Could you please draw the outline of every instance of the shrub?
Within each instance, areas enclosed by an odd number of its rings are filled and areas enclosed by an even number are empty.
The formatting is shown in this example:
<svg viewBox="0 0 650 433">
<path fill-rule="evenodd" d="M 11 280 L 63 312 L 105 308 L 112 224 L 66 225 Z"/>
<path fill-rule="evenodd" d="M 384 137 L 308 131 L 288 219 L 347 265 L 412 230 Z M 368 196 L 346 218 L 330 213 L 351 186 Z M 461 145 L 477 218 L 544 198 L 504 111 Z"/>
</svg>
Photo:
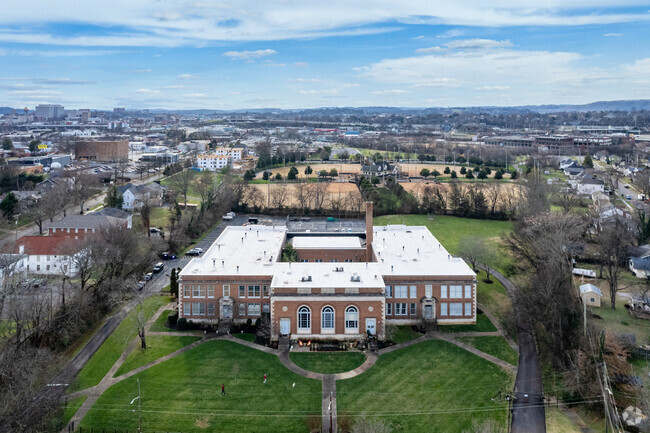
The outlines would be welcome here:
<svg viewBox="0 0 650 433">
<path fill-rule="evenodd" d="M 167 323 L 168 322 L 170 326 L 176 326 L 178 321 L 178 312 L 172 312 L 174 313 L 170 313 L 167 319 Z"/>
<path fill-rule="evenodd" d="M 260 326 L 261 320 L 261 318 L 257 318 L 255 321 L 255 326 L 256 328 Z"/>
<path fill-rule="evenodd" d="M 250 318 L 248 318 L 246 322 L 247 329 L 248 327 L 249 329 L 252 325 L 252 319 Z"/>
<path fill-rule="evenodd" d="M 188 328 L 188 324 L 187 319 L 183 318 L 179 318 L 177 321 L 177 328 L 180 330 L 185 330 Z"/>
</svg>

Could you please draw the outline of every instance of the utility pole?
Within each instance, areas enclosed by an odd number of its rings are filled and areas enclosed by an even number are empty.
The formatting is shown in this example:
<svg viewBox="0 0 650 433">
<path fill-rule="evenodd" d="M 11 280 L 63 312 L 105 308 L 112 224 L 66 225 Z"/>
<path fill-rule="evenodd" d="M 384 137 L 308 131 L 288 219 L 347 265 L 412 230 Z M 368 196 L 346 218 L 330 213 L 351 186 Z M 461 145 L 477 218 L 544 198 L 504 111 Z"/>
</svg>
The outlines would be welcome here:
<svg viewBox="0 0 650 433">
<path fill-rule="evenodd" d="M 130 403 L 132 405 L 137 399 L 138 403 L 138 432 L 142 432 L 141 425 L 141 400 L 140 385 L 139 378 L 137 379 L 138 389 L 138 396 L 133 399 Z"/>
</svg>

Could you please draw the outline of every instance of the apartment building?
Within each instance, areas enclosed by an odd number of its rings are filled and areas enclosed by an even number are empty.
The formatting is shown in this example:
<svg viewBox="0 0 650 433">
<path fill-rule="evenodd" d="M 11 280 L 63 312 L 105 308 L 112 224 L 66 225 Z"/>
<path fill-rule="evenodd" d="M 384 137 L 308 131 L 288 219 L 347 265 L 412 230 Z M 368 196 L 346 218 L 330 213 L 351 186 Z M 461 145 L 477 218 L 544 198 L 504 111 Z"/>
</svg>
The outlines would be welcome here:
<svg viewBox="0 0 650 433">
<path fill-rule="evenodd" d="M 202 154 L 197 157 L 197 166 L 202 170 L 216 171 L 227 167 L 233 163 L 233 157 L 227 155 L 209 154 Z"/>
</svg>

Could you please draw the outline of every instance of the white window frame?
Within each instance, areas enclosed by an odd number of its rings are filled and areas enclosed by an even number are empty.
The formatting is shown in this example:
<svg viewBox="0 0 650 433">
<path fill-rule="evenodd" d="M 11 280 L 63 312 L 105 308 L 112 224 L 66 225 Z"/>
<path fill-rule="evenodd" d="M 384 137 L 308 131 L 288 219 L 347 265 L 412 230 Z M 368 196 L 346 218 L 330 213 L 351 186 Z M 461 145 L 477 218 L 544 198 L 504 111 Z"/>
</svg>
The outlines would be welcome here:
<svg viewBox="0 0 650 433">
<path fill-rule="evenodd" d="M 391 303 L 386 303 L 386 315 L 393 315 L 393 304 Z"/>
<path fill-rule="evenodd" d="M 261 314 L 261 304 L 259 303 L 248 303 L 247 311 L 249 316 L 260 316 Z"/>
<path fill-rule="evenodd" d="M 446 303 L 440 303 L 440 315 L 443 316 L 448 316 L 448 304 Z"/>
<path fill-rule="evenodd" d="M 391 285 L 387 285 L 385 288 L 386 299 L 387 298 L 392 298 L 393 292 L 392 287 Z"/>
<path fill-rule="evenodd" d="M 248 292 L 248 298 L 260 298 L 261 296 L 261 286 L 259 285 L 249 285 L 247 286 Z"/>
<path fill-rule="evenodd" d="M 223 292 L 223 296 L 226 297 L 230 297 L 230 285 L 223 285 L 223 289 L 222 287 Z"/>
<path fill-rule="evenodd" d="M 464 296 L 465 299 L 471 299 L 472 297 L 472 285 L 465 285 Z"/>
<path fill-rule="evenodd" d="M 213 285 L 208 285 L 207 288 L 207 297 L 210 298 L 214 298 L 215 296 L 215 286 Z"/>
<path fill-rule="evenodd" d="M 395 303 L 395 313 L 393 313 L 397 316 L 406 316 L 408 312 L 408 307 L 407 303 Z"/>
<path fill-rule="evenodd" d="M 246 303 L 239 303 L 238 312 L 240 317 L 246 316 Z"/>
<path fill-rule="evenodd" d="M 394 297 L 397 298 L 408 298 L 408 286 L 406 285 L 395 285 L 394 288 Z"/>
<path fill-rule="evenodd" d="M 449 315 L 452 316 L 462 316 L 463 314 L 463 303 L 458 303 L 454 302 L 449 304 Z"/>
<path fill-rule="evenodd" d="M 242 299 L 246 297 L 246 286 L 244 285 L 240 285 L 239 284 L 238 289 L 239 298 L 243 298 Z"/>
<path fill-rule="evenodd" d="M 448 293 L 447 290 L 448 286 L 446 285 L 441 285 L 441 293 L 440 297 L 443 299 L 445 299 L 448 297 Z"/>
<path fill-rule="evenodd" d="M 410 303 L 409 310 L 409 314 L 412 316 L 416 316 L 417 314 L 417 308 L 416 303 Z"/>
<path fill-rule="evenodd" d="M 428 298 L 432 298 L 432 293 L 433 287 L 431 284 L 427 284 L 426 286 L 425 284 L 425 297 Z"/>
<path fill-rule="evenodd" d="M 270 313 L 270 304 L 268 303 L 263 303 L 262 306 L 262 313 Z"/>
<path fill-rule="evenodd" d="M 187 302 L 183 302 L 183 316 L 190 316 L 191 314 L 191 306 L 190 308 L 191 303 Z"/>
<path fill-rule="evenodd" d="M 297 327 L 298 333 L 311 333 L 311 309 L 306 306 L 300 306 L 297 311 Z"/>
<path fill-rule="evenodd" d="M 417 297 L 417 285 L 410 285 L 409 288 L 409 298 L 414 299 Z"/>
<path fill-rule="evenodd" d="M 335 326 L 335 312 L 333 307 L 328 305 L 323 307 L 321 311 L 321 329 L 323 333 L 328 332 L 334 332 Z"/>
<path fill-rule="evenodd" d="M 473 314 L 473 308 L 472 303 L 465 303 L 464 306 L 464 315 L 467 316 L 472 316 Z"/>
<path fill-rule="evenodd" d="M 192 310 L 192 315 L 195 316 L 204 316 L 206 312 L 205 303 L 201 302 L 197 303 L 193 303 Z"/>
<path fill-rule="evenodd" d="M 208 303 L 207 306 L 207 315 L 210 316 L 214 316 L 215 314 L 215 304 L 213 303 Z"/>
<path fill-rule="evenodd" d="M 355 306 L 347 306 L 345 312 L 345 333 L 358 333 L 359 327 L 359 309 Z"/>
</svg>

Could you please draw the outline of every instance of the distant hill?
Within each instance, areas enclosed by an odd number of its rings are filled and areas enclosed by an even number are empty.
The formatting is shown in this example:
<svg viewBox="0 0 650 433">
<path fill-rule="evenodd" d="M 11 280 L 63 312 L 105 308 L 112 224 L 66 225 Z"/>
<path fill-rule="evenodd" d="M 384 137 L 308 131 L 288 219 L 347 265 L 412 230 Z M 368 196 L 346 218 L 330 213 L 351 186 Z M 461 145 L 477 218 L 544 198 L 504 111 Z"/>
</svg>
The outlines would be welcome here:
<svg viewBox="0 0 650 433">
<path fill-rule="evenodd" d="M 7 107 L 0 107 L 0 115 L 2 115 L 11 114 L 14 109 L 15 108 Z"/>
</svg>

